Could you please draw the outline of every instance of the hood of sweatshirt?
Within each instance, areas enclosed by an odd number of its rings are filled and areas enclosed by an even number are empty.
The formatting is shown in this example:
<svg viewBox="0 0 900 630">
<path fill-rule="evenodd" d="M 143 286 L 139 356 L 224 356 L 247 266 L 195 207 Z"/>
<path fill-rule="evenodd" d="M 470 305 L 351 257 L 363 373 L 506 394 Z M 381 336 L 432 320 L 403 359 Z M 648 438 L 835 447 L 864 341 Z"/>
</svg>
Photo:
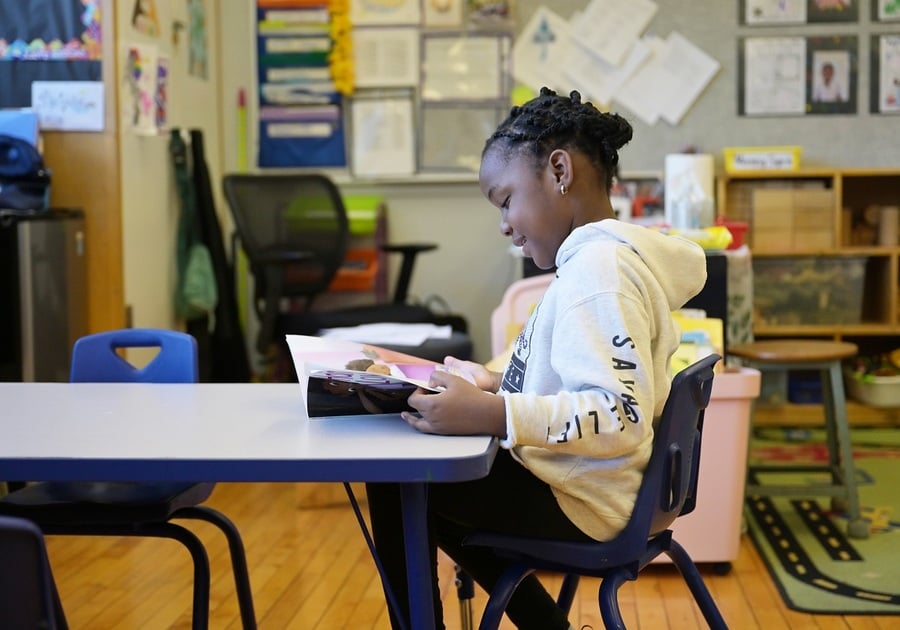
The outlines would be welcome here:
<svg viewBox="0 0 900 630">
<path fill-rule="evenodd" d="M 576 228 L 564 241 L 557 254 L 556 264 L 559 268 L 582 247 L 592 246 L 599 241 L 611 240 L 628 246 L 641 258 L 655 277 L 659 279 L 671 311 L 680 308 L 703 288 L 706 281 L 705 253 L 700 245 L 678 235 L 669 235 L 640 225 L 622 222 L 615 219 L 606 219 Z"/>
</svg>

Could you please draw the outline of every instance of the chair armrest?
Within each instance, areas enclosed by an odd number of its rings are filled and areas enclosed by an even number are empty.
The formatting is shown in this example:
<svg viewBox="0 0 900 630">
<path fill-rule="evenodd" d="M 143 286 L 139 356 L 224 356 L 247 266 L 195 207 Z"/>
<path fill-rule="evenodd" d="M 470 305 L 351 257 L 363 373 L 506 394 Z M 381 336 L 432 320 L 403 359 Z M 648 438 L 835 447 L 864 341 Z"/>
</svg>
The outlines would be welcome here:
<svg viewBox="0 0 900 630">
<path fill-rule="evenodd" d="M 402 259 L 401 267 L 394 293 L 393 300 L 393 304 L 404 304 L 406 301 L 410 282 L 416 257 L 419 253 L 437 249 L 437 244 L 431 243 L 411 243 L 409 244 L 385 244 L 380 246 L 381 250 L 387 253 L 402 253 Z"/>
</svg>

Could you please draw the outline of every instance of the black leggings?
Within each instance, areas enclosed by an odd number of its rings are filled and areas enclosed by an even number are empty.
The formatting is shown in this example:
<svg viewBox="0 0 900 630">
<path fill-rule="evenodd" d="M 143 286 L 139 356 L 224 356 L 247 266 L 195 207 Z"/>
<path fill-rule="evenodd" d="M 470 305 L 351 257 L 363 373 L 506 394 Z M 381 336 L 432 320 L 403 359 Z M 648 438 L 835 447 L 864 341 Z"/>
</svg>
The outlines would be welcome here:
<svg viewBox="0 0 900 630">
<path fill-rule="evenodd" d="M 549 487 L 512 458 L 508 451 L 500 449 L 488 477 L 468 482 L 431 484 L 428 490 L 429 544 L 432 561 L 433 599 L 437 628 L 444 628 L 440 593 L 437 585 L 436 548 L 440 547 L 482 587 L 489 593 L 508 564 L 489 549 L 461 545 L 462 541 L 475 530 L 526 536 L 578 541 L 592 540 L 571 523 L 561 510 Z M 375 546 L 396 599 L 408 620 L 408 597 L 399 487 L 389 483 L 368 483 L 366 487 Z M 508 617 L 521 629 L 548 630 L 567 630 L 569 626 L 566 616 L 535 576 L 531 575 L 520 584 L 507 609 Z M 400 628 L 392 610 L 391 621 L 395 630 Z"/>
</svg>

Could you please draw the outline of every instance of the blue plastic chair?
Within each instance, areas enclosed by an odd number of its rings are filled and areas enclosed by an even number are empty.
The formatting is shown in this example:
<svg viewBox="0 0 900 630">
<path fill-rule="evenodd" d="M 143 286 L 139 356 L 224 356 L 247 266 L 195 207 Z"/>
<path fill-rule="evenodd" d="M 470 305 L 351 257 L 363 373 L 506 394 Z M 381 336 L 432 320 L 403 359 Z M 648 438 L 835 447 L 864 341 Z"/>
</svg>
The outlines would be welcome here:
<svg viewBox="0 0 900 630">
<path fill-rule="evenodd" d="M 176 331 L 155 329 L 123 329 L 88 335 L 77 340 L 74 346 L 70 374 L 70 382 L 83 382 L 193 383 L 198 381 L 198 354 L 196 340 L 190 335 Z M 118 352 L 129 348 L 158 348 L 159 352 L 142 369 L 136 366 Z"/>
<path fill-rule="evenodd" d="M 68 627 L 60 603 L 49 563 L 43 534 L 34 523 L 25 519 L 0 516 L 0 615 L 0 628 L 40 628 L 48 630 L 63 630 Z"/>
<path fill-rule="evenodd" d="M 178 540 L 190 551 L 194 565 L 193 628 L 207 629 L 209 612 L 210 571 L 208 556 L 199 538 L 188 529 L 171 521 L 175 519 L 193 519 L 207 521 L 222 530 L 228 541 L 243 628 L 256 628 L 255 615 L 244 546 L 237 528 L 225 515 L 210 507 L 201 505 L 212 493 L 216 483 L 169 482 L 163 483 L 40 482 L 30 484 L 0 499 L 0 513 L 34 520 L 46 535 L 93 535 L 163 537 Z M 191 335 L 181 332 L 155 329 L 122 329 L 82 337 L 74 344 L 70 377 L 71 382 L 114 382 L 191 383 L 198 381 L 198 353 L 196 340 Z M 122 349 L 159 347 L 159 352 L 142 368 L 135 366 L 118 353 Z"/>
<path fill-rule="evenodd" d="M 672 537 L 670 526 L 677 516 L 691 512 L 695 505 L 703 418 L 710 396 L 713 380 L 713 367 L 720 357 L 713 354 L 675 374 L 667 401 L 655 433 L 653 451 L 641 485 L 630 521 L 619 535 L 607 542 L 571 542 L 529 538 L 482 532 L 471 535 L 464 544 L 491 548 L 497 554 L 513 561 L 492 590 L 479 629 L 492 630 L 498 628 L 505 609 L 519 583 L 528 575 L 539 570 L 566 574 L 557 602 L 567 613 L 572 603 L 580 576 L 600 577 L 599 602 L 605 628 L 625 628 L 617 600 L 618 589 L 625 581 L 637 579 L 639 572 L 660 554 L 667 554 L 681 573 L 710 628 L 727 627 L 694 562 L 687 553 Z M 470 618 L 471 577 L 458 571 L 460 597 L 464 621 Z"/>
</svg>

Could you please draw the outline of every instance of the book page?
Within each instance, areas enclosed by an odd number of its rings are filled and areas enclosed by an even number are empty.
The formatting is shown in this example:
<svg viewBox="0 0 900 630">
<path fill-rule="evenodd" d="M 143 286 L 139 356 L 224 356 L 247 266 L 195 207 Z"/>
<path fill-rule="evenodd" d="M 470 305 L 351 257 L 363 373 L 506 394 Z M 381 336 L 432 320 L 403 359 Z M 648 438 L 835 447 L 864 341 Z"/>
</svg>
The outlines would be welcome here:
<svg viewBox="0 0 900 630">
<path fill-rule="evenodd" d="M 410 409 L 406 399 L 418 388 L 437 390 L 427 385 L 431 372 L 442 366 L 431 361 L 372 345 L 313 336 L 287 335 L 287 340 L 309 417 L 331 415 L 351 415 L 367 413 L 394 413 Z"/>
</svg>

